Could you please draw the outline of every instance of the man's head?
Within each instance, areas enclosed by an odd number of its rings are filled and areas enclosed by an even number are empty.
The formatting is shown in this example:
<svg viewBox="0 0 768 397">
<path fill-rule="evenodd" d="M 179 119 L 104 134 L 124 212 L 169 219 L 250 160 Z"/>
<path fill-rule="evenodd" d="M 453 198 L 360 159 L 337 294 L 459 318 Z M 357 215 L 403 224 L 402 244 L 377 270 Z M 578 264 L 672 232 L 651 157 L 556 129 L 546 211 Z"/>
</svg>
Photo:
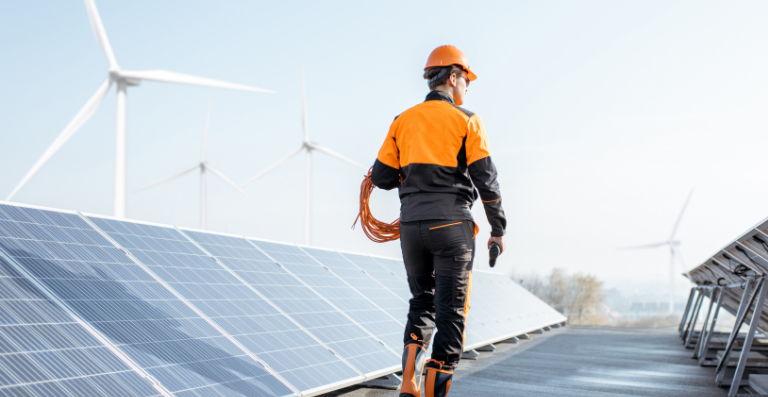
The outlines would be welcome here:
<svg viewBox="0 0 768 397">
<path fill-rule="evenodd" d="M 468 74 L 464 69 L 457 65 L 453 65 L 445 67 L 435 67 L 427 69 L 424 73 L 424 77 L 428 82 L 430 90 L 438 90 L 446 93 L 452 96 L 456 105 L 462 105 L 468 88 L 470 84 L 470 80 Z"/>
<path fill-rule="evenodd" d="M 463 52 L 454 46 L 448 45 L 444 45 L 433 50 L 429 57 L 425 67 L 424 78 L 428 80 L 430 90 L 439 90 L 452 96 L 456 105 L 462 105 L 470 81 L 474 81 L 477 77 L 471 70 L 467 59 Z"/>
</svg>

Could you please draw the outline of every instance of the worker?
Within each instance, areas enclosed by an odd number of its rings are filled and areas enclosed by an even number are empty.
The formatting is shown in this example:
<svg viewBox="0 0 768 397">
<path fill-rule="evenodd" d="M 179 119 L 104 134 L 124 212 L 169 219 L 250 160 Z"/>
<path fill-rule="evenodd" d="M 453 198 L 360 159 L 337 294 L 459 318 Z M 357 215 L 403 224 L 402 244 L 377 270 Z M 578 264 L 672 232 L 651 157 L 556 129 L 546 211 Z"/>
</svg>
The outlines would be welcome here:
<svg viewBox="0 0 768 397">
<path fill-rule="evenodd" d="M 462 108 L 470 82 L 477 78 L 463 52 L 454 46 L 447 45 L 436 48 L 430 55 L 423 73 L 430 90 L 425 101 L 401 113 L 392 123 L 372 169 L 371 178 L 374 185 L 387 191 L 398 187 L 401 204 L 400 229 L 401 247 L 410 290 L 412 294 L 404 337 L 403 376 L 400 397 L 421 397 L 422 365 L 426 365 L 426 379 L 423 383 L 426 397 L 443 397 L 447 395 L 453 374 L 463 351 L 465 336 L 465 324 L 469 308 L 477 226 L 472 219 L 471 208 L 479 195 L 492 231 L 487 247 L 496 242 L 504 252 L 506 220 L 502 205 L 496 169 L 491 159 L 486 131 L 478 115 Z M 437 328 L 431 358 L 423 364 L 434 328 Z"/>
</svg>

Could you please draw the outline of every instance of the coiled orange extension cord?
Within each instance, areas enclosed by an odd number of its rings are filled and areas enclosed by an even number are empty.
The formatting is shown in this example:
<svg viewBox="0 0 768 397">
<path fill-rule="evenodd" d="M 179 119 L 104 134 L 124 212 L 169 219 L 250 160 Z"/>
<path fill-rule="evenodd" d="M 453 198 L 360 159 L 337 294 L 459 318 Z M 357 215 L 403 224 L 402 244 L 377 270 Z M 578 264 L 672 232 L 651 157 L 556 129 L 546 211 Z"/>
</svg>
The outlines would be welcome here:
<svg viewBox="0 0 768 397">
<path fill-rule="evenodd" d="M 371 193 L 375 187 L 371 179 L 371 168 L 365 176 L 361 185 L 360 200 L 360 206 L 359 213 L 352 226 L 353 230 L 359 219 L 364 232 L 369 239 L 375 242 L 380 243 L 396 240 L 400 238 L 400 220 L 399 218 L 389 224 L 378 220 L 372 215 L 369 205 Z"/>
</svg>

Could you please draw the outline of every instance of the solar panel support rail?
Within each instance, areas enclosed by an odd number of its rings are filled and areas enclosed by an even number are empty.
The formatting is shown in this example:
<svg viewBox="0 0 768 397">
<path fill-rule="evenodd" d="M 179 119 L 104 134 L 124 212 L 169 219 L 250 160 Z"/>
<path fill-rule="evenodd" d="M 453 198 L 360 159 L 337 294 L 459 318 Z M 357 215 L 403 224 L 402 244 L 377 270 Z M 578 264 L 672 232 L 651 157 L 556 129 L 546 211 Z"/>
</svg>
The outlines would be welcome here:
<svg viewBox="0 0 768 397">
<path fill-rule="evenodd" d="M 730 389 L 728 395 L 730 397 L 736 397 L 739 389 L 747 362 L 747 360 L 758 325 L 760 316 L 763 310 L 763 307 L 766 300 L 766 295 L 768 295 L 768 283 L 764 277 L 762 277 L 759 295 L 755 304 L 748 332 L 742 348 L 734 376 L 732 380 Z M 728 356 L 724 356 L 723 360 L 727 362 L 728 360 Z"/>
<path fill-rule="evenodd" d="M 694 359 L 699 359 L 699 355 L 705 340 L 708 336 L 707 335 L 709 321 L 712 314 L 713 309 L 715 306 L 715 296 L 717 296 L 717 300 L 720 301 L 720 297 L 724 294 L 721 293 L 721 287 L 714 287 L 709 290 L 709 306 L 707 310 L 702 328 L 697 339 L 697 342 L 694 348 L 694 353 L 692 357 Z"/>
<path fill-rule="evenodd" d="M 716 371 L 716 382 L 719 387 L 723 383 L 728 361 L 741 327 L 746 319 L 749 310 L 753 305 L 759 294 L 758 290 L 755 290 L 756 284 L 762 292 L 764 278 L 761 277 L 760 280 L 748 279 L 749 282 L 744 290 L 737 314 L 736 320 L 725 349 L 723 357 L 718 364 Z M 749 346 L 742 346 L 742 355 L 746 350 L 748 352 L 748 347 L 751 347 L 751 341 Z M 756 327 L 757 322 L 754 323 Z"/>
<path fill-rule="evenodd" d="M 344 363 L 350 368 L 359 374 L 360 378 L 353 378 L 343 381 L 330 384 L 317 388 L 298 392 L 300 396 L 306 396 L 306 397 L 319 395 L 333 390 L 360 383 L 366 380 L 365 375 L 342 357 L 311 332 L 304 327 L 289 314 L 284 311 L 230 268 L 217 257 L 203 247 L 196 241 L 186 234 L 182 228 L 175 227 L 180 233 L 203 252 L 217 262 L 219 265 L 261 298 L 267 303 L 284 316 L 300 329 Z M 249 240 L 243 236 L 230 235 L 230 237 L 234 237 L 246 240 Z"/>
<path fill-rule="evenodd" d="M 260 359 L 219 325 L 177 291 L 164 280 L 158 276 L 142 262 L 135 257 L 126 249 L 119 244 L 107 233 L 100 228 L 85 215 L 78 212 L 78 215 L 94 229 L 115 246 L 121 250 L 135 263 L 151 277 L 199 316 L 223 336 L 236 346 L 240 350 L 256 362 L 262 365 L 268 373 L 277 379 L 282 383 L 297 396 L 302 395 L 296 388 L 281 376 L 265 362 Z M 98 216 L 107 219 L 112 219 L 108 217 Z"/>
<path fill-rule="evenodd" d="M 173 395 L 155 378 L 136 363 L 99 331 L 77 315 L 75 311 L 70 308 L 68 304 L 60 299 L 55 293 L 51 291 L 34 276 L 16 262 L 16 260 L 6 253 L 3 247 L 0 247 L 0 257 L 12 266 L 18 272 L 22 275 L 48 298 L 71 317 L 75 321 L 119 359 L 146 381 L 156 390 L 162 395 L 166 397 L 173 397 Z"/>
<path fill-rule="evenodd" d="M 719 314 L 722 307 L 723 301 L 727 291 L 728 286 L 720 286 L 719 289 L 718 297 L 716 306 L 714 310 L 712 321 L 710 325 L 700 349 L 697 353 L 699 365 L 702 365 L 706 360 L 709 349 L 711 342 L 712 336 L 715 332 L 714 330 L 717 323 Z M 706 323 L 703 328 L 706 329 Z"/>
<path fill-rule="evenodd" d="M 346 313 L 336 306 L 321 294 L 302 280 L 287 268 L 283 266 L 284 270 L 307 288 L 312 291 L 332 307 L 353 323 L 356 324 L 358 323 Z M 364 374 L 365 380 L 373 379 L 396 372 L 402 368 L 398 365 L 375 371 L 370 373 Z M 398 357 L 401 355 L 394 352 L 381 340 L 360 325 L 360 327 L 363 331 Z M 275 263 L 280 264 L 277 260 L 247 238 L 244 239 L 250 244 Z"/>
<path fill-rule="evenodd" d="M 700 290 L 695 304 L 693 310 L 688 326 L 685 333 L 684 344 L 686 348 L 689 346 L 690 342 L 695 331 L 695 325 L 698 320 L 698 316 L 701 306 L 703 303 L 704 292 Z"/>
<path fill-rule="evenodd" d="M 697 291 L 696 287 L 692 287 L 689 295 L 686 306 L 683 313 L 678 329 L 679 335 L 683 338 L 683 333 L 688 315 Z"/>
</svg>

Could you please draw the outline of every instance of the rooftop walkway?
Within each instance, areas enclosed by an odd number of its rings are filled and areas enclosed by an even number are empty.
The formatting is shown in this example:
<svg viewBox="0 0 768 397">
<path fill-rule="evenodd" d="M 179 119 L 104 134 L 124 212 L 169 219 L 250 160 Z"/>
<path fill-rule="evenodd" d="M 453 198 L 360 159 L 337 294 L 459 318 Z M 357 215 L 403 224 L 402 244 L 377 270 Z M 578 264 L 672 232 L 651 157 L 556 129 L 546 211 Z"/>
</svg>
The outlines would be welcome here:
<svg viewBox="0 0 768 397">
<path fill-rule="evenodd" d="M 568 326 L 538 335 L 529 341 L 521 341 L 518 345 L 500 344 L 494 353 L 481 353 L 478 360 L 463 360 L 457 370 L 449 396 L 459 397 L 474 396 L 582 396 L 586 397 L 609 396 L 727 396 L 727 389 L 716 387 L 714 380 L 714 369 L 701 367 L 691 358 L 692 350 L 684 349 L 676 329 L 650 329 Z M 398 397 L 397 391 L 369 388 L 351 387 L 323 396 L 328 397 Z"/>
</svg>

